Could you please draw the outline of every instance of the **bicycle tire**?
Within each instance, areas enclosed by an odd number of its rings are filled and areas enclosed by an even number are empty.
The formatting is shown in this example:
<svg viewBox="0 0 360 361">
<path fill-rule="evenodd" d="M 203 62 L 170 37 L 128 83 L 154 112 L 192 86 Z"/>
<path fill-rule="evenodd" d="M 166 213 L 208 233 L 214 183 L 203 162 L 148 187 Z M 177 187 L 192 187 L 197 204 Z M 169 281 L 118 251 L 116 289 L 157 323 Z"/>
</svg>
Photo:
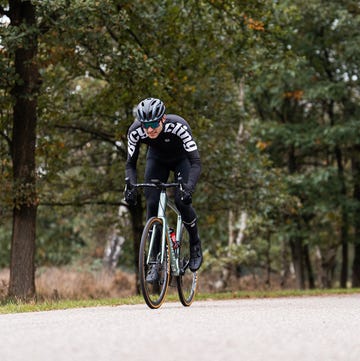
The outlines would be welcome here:
<svg viewBox="0 0 360 361">
<path fill-rule="evenodd" d="M 166 236 L 165 239 L 166 240 L 165 247 L 165 254 L 163 258 L 163 262 L 160 262 L 160 247 L 163 231 L 164 233 L 164 228 L 162 219 L 156 217 L 152 217 L 147 221 L 142 234 L 139 253 L 139 277 L 142 294 L 146 303 L 150 308 L 155 309 L 159 308 L 161 306 L 165 299 L 169 283 L 170 273 L 169 261 L 170 257 L 169 242 Z M 159 279 L 153 283 L 149 283 L 146 279 L 150 266 L 156 263 L 159 268 L 158 269 Z M 155 232 L 155 238 L 158 243 L 158 249 L 154 251 L 157 255 L 153 254 L 149 255 L 150 240 L 153 232 Z M 148 259 L 150 259 L 150 264 L 148 264 Z"/>
<path fill-rule="evenodd" d="M 191 305 L 194 299 L 197 287 L 198 281 L 198 276 L 197 272 L 192 272 L 188 266 L 190 258 L 190 246 L 188 233 L 182 224 L 181 236 L 180 245 L 179 253 L 180 251 L 179 261 L 180 269 L 182 270 L 177 278 L 177 287 L 179 298 L 183 306 L 187 307 Z"/>
</svg>

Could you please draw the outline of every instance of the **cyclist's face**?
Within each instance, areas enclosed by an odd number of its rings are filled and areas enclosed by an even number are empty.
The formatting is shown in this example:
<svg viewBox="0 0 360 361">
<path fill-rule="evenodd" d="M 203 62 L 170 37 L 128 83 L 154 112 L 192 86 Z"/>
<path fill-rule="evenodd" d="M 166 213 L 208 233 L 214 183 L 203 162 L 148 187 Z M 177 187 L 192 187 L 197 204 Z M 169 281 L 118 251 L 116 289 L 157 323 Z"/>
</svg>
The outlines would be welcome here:
<svg viewBox="0 0 360 361">
<path fill-rule="evenodd" d="M 163 123 L 165 116 L 160 120 L 160 121 L 157 127 L 152 127 L 144 128 L 144 129 L 147 134 L 149 138 L 154 139 L 158 137 L 158 136 L 161 132 L 163 128 Z"/>
</svg>

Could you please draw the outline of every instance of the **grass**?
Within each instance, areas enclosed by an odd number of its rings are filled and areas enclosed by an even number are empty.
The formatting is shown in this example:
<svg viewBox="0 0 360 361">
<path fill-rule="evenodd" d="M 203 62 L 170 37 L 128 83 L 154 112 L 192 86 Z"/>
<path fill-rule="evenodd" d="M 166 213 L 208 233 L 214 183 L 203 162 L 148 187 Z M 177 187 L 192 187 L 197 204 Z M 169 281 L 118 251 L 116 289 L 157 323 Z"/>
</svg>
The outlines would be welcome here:
<svg viewBox="0 0 360 361">
<path fill-rule="evenodd" d="M 6 300 L 8 285 L 9 269 L 0 270 L 0 314 L 46 311 L 88 307 L 113 306 L 145 304 L 142 296 L 136 296 L 135 275 L 123 272 L 119 270 L 111 274 L 101 271 L 93 271 L 86 269 L 79 269 L 75 267 L 47 268 L 37 269 L 36 288 L 38 298 L 36 302 L 23 303 Z M 195 301 L 261 298 L 290 297 L 313 296 L 355 294 L 360 294 L 360 289 L 349 288 L 345 289 L 333 289 L 297 290 L 293 289 L 281 290 L 278 283 L 274 278 L 271 289 L 266 288 L 263 282 L 251 278 L 241 277 L 242 283 L 229 283 L 229 289 L 242 291 L 217 292 L 209 287 L 209 280 L 216 279 L 215 275 L 202 273 L 201 277 L 202 281 Z M 175 289 L 170 288 L 171 293 L 167 295 L 165 302 L 180 302 Z"/>
<path fill-rule="evenodd" d="M 57 310 L 77 308 L 111 306 L 131 305 L 138 304 L 144 304 L 144 299 L 140 296 L 129 296 L 131 297 L 98 299 L 73 300 L 44 301 L 28 303 L 3 302 L 0 306 L 0 314 L 22 313 L 27 312 L 33 312 Z M 344 295 L 349 294 L 360 294 L 360 289 L 317 289 L 313 290 L 296 290 L 262 291 L 242 291 L 215 293 L 200 293 L 196 295 L 195 301 L 240 299 L 259 298 L 295 297 L 308 296 Z M 165 302 L 178 302 L 177 294 L 173 294 L 168 296 Z"/>
<path fill-rule="evenodd" d="M 52 301 L 54 300 L 46 301 L 25 303 L 9 301 L 10 302 L 3 302 L 0 306 L 0 314 L 16 313 L 33 312 L 46 311 L 67 309 L 76 308 L 94 307 L 111 306 L 115 306 L 137 304 L 141 303 L 141 296 L 133 296 L 131 297 L 122 298 L 118 299 L 78 300 L 64 300 Z"/>
</svg>

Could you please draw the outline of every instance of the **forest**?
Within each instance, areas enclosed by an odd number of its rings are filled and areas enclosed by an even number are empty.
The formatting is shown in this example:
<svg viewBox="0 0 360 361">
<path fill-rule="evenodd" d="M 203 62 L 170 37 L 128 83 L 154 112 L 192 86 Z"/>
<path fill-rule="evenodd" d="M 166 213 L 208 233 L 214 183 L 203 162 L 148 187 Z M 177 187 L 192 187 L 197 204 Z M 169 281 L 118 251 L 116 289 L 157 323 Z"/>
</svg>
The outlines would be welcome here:
<svg viewBox="0 0 360 361">
<path fill-rule="evenodd" d="M 134 120 L 134 109 L 140 100 L 150 96 L 163 99 L 168 113 L 178 114 L 189 122 L 199 147 L 202 163 L 202 172 L 193 200 L 198 216 L 204 255 L 201 275 L 210 274 L 222 290 L 229 286 L 231 279 L 254 279 L 258 285 L 301 288 L 360 287 L 360 17 L 360 3 L 352 0 L 236 0 L 60 0 L 42 1 L 0 0 L 0 269 L 9 269 L 8 296 L 31 300 L 36 294 L 36 275 L 43 267 L 84 266 L 136 273 L 138 248 L 145 219 L 145 201 L 143 195 L 135 208 L 129 207 L 123 199 L 128 128 Z M 143 174 L 146 148 L 142 147 L 138 176 Z"/>
</svg>

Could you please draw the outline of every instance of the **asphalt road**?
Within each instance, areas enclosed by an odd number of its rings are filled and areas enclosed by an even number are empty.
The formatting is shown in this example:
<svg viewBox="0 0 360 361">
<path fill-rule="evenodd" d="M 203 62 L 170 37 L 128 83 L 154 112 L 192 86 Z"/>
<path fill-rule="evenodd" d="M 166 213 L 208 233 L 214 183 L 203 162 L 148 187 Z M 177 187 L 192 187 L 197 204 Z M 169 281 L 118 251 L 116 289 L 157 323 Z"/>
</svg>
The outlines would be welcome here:
<svg viewBox="0 0 360 361">
<path fill-rule="evenodd" d="M 126 361 L 150 360 L 155 361 L 177 361 L 181 360 L 214 361 L 221 360 L 228 361 L 255 360 L 264 361 L 331 360 L 360 361 L 360 294 L 349 296 L 315 297 L 218 301 L 194 302 L 191 307 L 185 308 L 179 303 L 166 303 L 158 310 L 151 310 L 145 305 L 91 308 L 31 313 L 0 315 L 0 361 L 63 361 L 67 360 L 76 361 Z"/>
</svg>

